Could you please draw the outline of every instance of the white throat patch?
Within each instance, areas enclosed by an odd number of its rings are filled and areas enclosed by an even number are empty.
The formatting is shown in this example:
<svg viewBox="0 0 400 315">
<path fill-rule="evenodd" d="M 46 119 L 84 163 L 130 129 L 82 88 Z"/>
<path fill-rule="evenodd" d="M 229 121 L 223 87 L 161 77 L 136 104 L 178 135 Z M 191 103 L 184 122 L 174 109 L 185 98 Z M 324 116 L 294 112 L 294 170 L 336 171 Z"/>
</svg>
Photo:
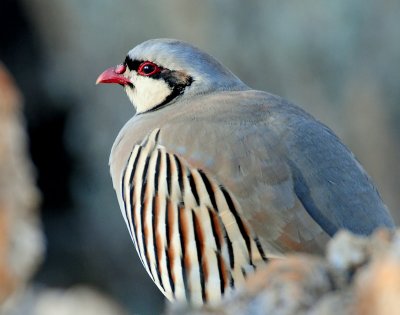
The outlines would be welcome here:
<svg viewBox="0 0 400 315">
<path fill-rule="evenodd" d="M 141 113 L 150 110 L 163 102 L 172 92 L 171 87 L 162 79 L 154 79 L 150 77 L 141 76 L 134 73 L 132 76 L 131 80 L 135 88 L 126 87 L 125 89 L 130 100 L 136 108 L 136 113 Z"/>
</svg>

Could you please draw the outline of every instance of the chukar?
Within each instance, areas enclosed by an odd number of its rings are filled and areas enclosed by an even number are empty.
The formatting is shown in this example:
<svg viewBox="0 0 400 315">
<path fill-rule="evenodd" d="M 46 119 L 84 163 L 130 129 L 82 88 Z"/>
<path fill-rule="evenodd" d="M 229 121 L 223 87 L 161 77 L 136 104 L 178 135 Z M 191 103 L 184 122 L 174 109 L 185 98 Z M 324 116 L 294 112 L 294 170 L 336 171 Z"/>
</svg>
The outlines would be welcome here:
<svg viewBox="0 0 400 315">
<path fill-rule="evenodd" d="M 157 39 L 144 42 L 131 50 L 122 64 L 107 70 L 99 76 L 97 83 L 116 83 L 121 84 L 137 111 L 120 132 L 113 146 L 110 158 L 111 175 L 123 217 L 142 263 L 153 281 L 169 300 L 187 300 L 196 305 L 215 303 L 241 285 L 247 276 L 269 260 L 291 251 L 322 252 L 327 241 L 339 229 L 343 228 L 359 234 L 369 234 L 378 226 L 393 227 L 394 223 L 371 180 L 354 156 L 331 130 L 300 108 L 277 96 L 250 88 L 214 58 L 185 42 L 169 39 Z"/>
</svg>

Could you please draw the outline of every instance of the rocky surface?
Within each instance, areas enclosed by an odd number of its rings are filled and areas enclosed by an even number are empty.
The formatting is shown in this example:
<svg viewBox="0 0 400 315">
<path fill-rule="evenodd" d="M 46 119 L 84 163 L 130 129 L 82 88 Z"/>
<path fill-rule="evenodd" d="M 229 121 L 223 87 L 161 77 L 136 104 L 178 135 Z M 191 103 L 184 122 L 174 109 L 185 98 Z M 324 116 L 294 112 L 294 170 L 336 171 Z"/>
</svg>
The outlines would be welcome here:
<svg viewBox="0 0 400 315">
<path fill-rule="evenodd" d="M 396 233 L 383 230 L 379 230 L 369 238 L 356 236 L 344 231 L 339 232 L 328 245 L 325 258 L 299 254 L 288 256 L 287 259 L 273 261 L 264 268 L 248 279 L 246 287 L 235 296 L 226 301 L 220 306 L 213 309 L 191 310 L 182 305 L 170 305 L 167 314 L 204 315 L 321 315 L 391 315 L 400 314 L 400 229 Z"/>
</svg>

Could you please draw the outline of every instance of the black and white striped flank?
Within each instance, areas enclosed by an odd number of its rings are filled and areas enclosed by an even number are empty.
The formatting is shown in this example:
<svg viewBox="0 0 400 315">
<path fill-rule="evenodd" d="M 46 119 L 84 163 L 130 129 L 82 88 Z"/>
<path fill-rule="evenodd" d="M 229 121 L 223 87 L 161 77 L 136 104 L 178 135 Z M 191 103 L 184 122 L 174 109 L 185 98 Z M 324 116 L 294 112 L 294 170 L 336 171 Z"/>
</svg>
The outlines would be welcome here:
<svg viewBox="0 0 400 315">
<path fill-rule="evenodd" d="M 168 299 L 173 300 L 189 301 L 196 305 L 216 302 L 229 293 L 239 284 L 243 282 L 247 274 L 253 272 L 258 264 L 264 263 L 267 259 L 259 241 L 241 215 L 240 206 L 228 189 L 207 174 L 204 170 L 193 168 L 180 156 L 170 153 L 158 143 L 160 133 L 160 129 L 156 129 L 139 145 L 134 146 L 122 174 L 121 187 L 124 214 L 129 231 L 141 261 L 151 278 Z"/>
</svg>

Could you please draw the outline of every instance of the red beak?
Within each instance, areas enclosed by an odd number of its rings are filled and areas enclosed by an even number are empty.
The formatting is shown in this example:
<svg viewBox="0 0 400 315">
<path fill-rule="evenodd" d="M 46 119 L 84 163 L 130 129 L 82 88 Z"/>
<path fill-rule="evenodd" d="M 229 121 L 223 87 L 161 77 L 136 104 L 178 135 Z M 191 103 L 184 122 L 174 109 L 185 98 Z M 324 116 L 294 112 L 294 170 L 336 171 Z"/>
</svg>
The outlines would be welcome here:
<svg viewBox="0 0 400 315">
<path fill-rule="evenodd" d="M 126 65 L 117 65 L 119 66 L 109 68 L 102 73 L 100 75 L 96 80 L 96 84 L 103 83 L 114 83 L 119 84 L 123 86 L 128 85 L 132 85 L 132 84 L 129 79 L 122 75 L 126 70 Z"/>
</svg>

